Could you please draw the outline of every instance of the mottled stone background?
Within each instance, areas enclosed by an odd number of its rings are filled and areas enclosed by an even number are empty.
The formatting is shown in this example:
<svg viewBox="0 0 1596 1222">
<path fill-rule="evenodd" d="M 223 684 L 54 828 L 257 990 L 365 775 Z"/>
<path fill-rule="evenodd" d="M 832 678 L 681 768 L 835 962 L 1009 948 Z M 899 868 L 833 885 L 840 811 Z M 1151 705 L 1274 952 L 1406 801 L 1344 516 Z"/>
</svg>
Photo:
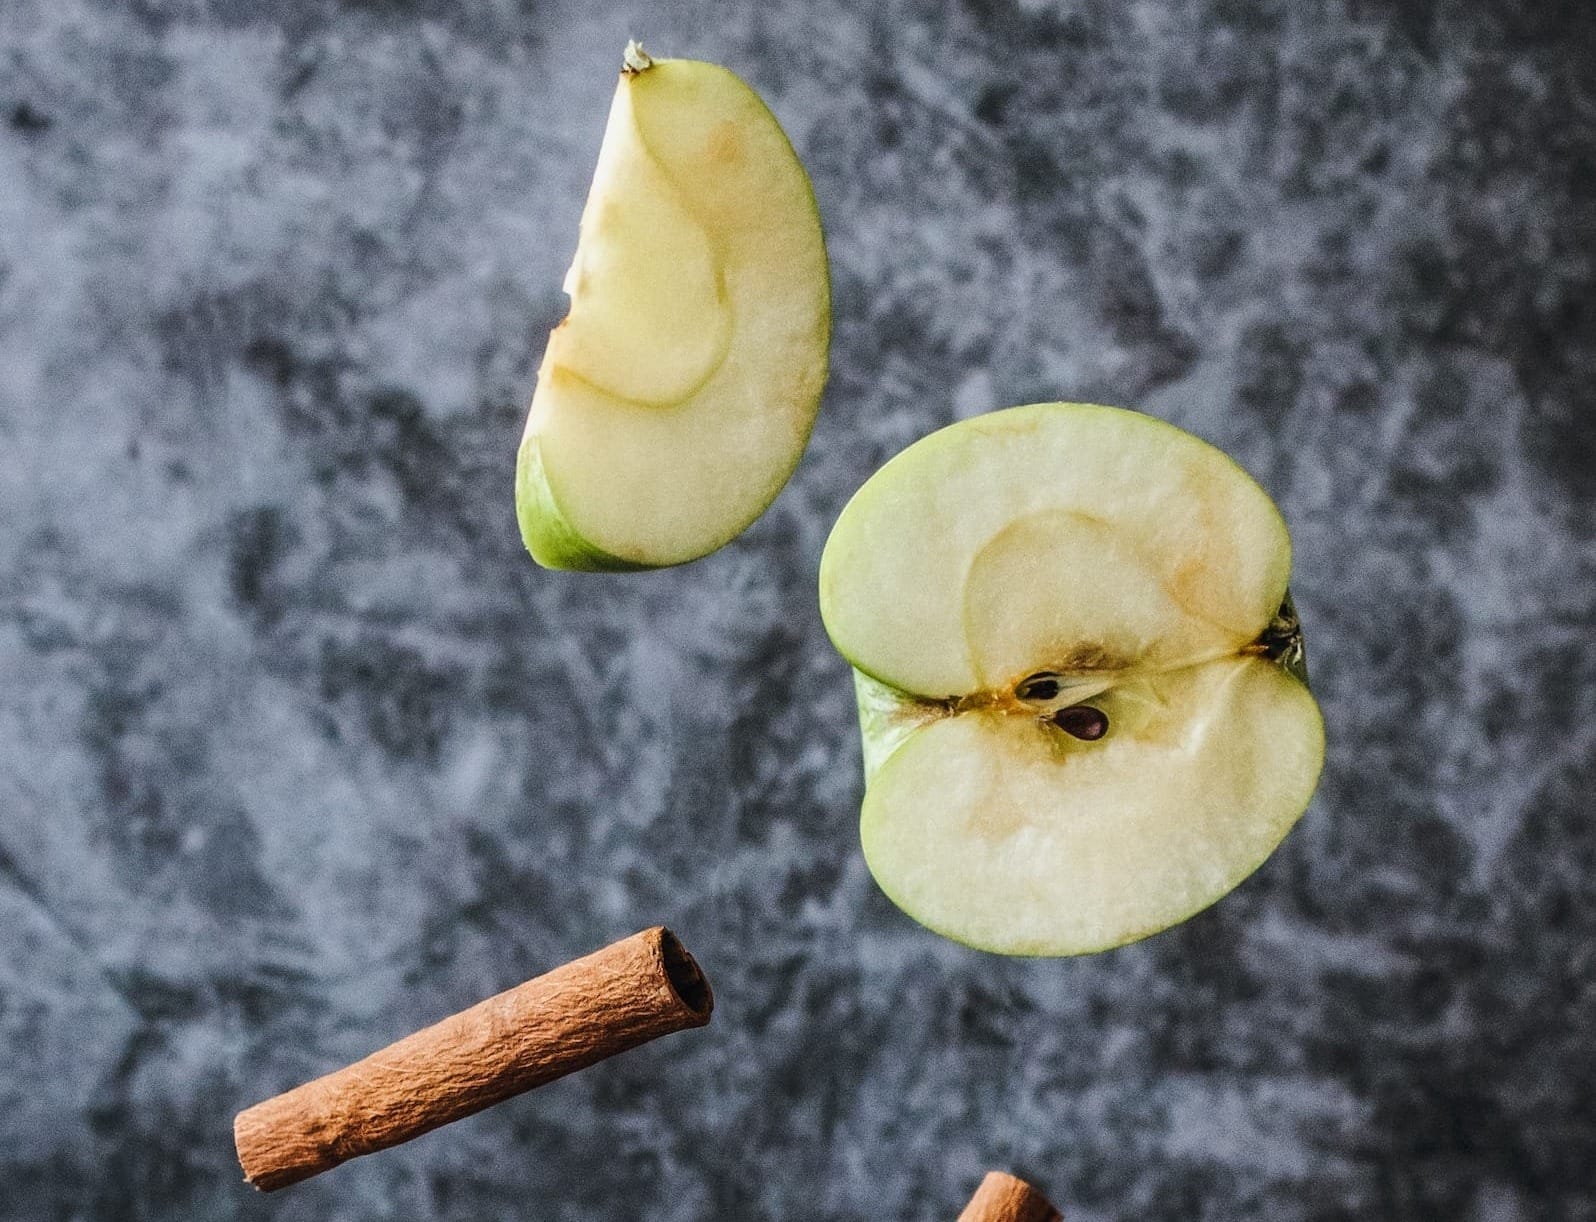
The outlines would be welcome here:
<svg viewBox="0 0 1596 1222">
<path fill-rule="evenodd" d="M 1596 706 L 1596 5 L 1250 0 L 603 5 L 521 0 L 0 0 L 0 1214 L 7 1219 L 949 1220 L 989 1165 L 1028 1172 L 1082 1222 L 1116 1219 L 1596 1219 Z M 956 947 L 914 927 L 873 888 L 856 847 L 859 764 L 846 668 L 825 643 L 812 588 L 824 534 L 849 493 L 890 453 L 945 422 L 1005 404 L 1058 396 L 1142 405 L 1233 450 L 1279 499 L 1297 537 L 1296 588 L 1332 740 L 1320 797 L 1280 852 L 1232 897 L 1175 932 L 1088 961 L 1006 961 Z M 634 33 L 658 51 L 726 61 L 768 97 L 814 174 L 836 274 L 833 376 L 811 450 L 775 508 L 735 546 L 684 570 L 617 578 L 543 573 L 522 552 L 511 507 L 512 458 L 543 337 L 552 323 L 622 43 Z M 272 1198 L 243 1187 L 229 1140 L 234 1110 L 578 953 L 658 920 L 675 926 L 717 986 L 716 1021 Z"/>
</svg>

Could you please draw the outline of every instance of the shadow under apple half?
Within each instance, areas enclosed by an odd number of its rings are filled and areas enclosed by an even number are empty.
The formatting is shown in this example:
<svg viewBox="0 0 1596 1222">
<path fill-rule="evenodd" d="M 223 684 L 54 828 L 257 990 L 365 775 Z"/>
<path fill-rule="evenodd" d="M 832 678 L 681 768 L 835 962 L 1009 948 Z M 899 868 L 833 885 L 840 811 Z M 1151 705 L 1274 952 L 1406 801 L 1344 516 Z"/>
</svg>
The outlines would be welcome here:
<svg viewBox="0 0 1596 1222">
<path fill-rule="evenodd" d="M 1010 954 L 1063 956 L 1108 949 L 1166 929 L 1221 898 L 1262 863 L 1304 811 L 1317 783 L 1325 749 L 1321 715 L 1307 687 L 1302 635 L 1287 592 L 1292 552 L 1286 526 L 1267 494 L 1219 449 L 1152 417 L 1113 407 L 1053 403 L 1013 408 L 951 425 L 909 447 L 879 470 L 848 503 L 829 538 L 820 569 L 820 604 L 828 634 L 855 671 L 867 780 L 861 823 L 863 850 L 877 883 L 910 917 L 974 948 Z"/>
<path fill-rule="evenodd" d="M 550 335 L 518 456 L 515 505 L 525 544 L 539 564 L 563 570 L 633 570 L 684 563 L 728 543 L 762 513 L 790 477 L 806 445 L 826 378 L 830 319 L 828 269 L 817 207 L 807 176 L 776 120 L 754 92 L 730 71 L 710 63 L 650 58 L 633 43 L 616 89 L 565 289 L 572 299 L 569 313 Z"/>
</svg>

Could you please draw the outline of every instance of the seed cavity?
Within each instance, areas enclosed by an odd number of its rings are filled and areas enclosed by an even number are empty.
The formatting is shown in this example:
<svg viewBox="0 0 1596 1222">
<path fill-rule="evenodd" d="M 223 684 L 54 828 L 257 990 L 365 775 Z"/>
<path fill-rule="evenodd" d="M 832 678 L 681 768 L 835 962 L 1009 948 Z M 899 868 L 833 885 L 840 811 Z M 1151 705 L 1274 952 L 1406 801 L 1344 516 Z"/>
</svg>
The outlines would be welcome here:
<svg viewBox="0 0 1596 1222">
<path fill-rule="evenodd" d="M 1075 705 L 1060 709 L 1050 718 L 1054 724 L 1074 738 L 1084 741 L 1097 741 L 1105 735 L 1110 727 L 1108 717 L 1099 709 L 1086 705 Z"/>
<path fill-rule="evenodd" d="M 1040 673 L 1031 676 L 1020 683 L 1016 690 L 1016 694 L 1021 700 L 1032 701 L 1047 701 L 1056 698 L 1060 690 L 1058 678 L 1050 674 Z"/>
</svg>

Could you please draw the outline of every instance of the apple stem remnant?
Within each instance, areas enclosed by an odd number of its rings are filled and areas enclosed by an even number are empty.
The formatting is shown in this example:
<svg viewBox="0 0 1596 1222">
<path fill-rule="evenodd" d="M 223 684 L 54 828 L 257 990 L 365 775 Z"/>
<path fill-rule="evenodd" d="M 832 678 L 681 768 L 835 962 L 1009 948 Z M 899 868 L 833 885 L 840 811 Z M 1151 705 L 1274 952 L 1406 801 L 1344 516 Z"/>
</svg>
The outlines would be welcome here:
<svg viewBox="0 0 1596 1222">
<path fill-rule="evenodd" d="M 635 40 L 629 40 L 623 52 L 623 73 L 628 76 L 640 74 L 653 66 L 653 60 L 639 42 Z"/>
</svg>

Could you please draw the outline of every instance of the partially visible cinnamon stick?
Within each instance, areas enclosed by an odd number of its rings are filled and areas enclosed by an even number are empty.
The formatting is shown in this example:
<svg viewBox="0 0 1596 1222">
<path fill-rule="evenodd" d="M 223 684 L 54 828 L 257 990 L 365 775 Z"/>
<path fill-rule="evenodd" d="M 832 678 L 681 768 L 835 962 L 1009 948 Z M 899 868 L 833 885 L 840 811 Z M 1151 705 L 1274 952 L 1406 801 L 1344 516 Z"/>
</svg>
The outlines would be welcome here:
<svg viewBox="0 0 1596 1222">
<path fill-rule="evenodd" d="M 1041 1192 L 1024 1181 L 1004 1172 L 992 1171 L 987 1174 L 969 1203 L 959 1217 L 958 1222 L 1062 1222 L 1062 1214 Z"/>
<path fill-rule="evenodd" d="M 390 1147 L 662 1035 L 707 1024 L 714 1004 L 710 987 L 695 961 L 668 930 L 656 926 L 510 989 L 401 1040 L 352 1065 L 249 1108 L 235 1117 L 235 1146 L 248 1183 L 270 1192 L 325 1171 L 355 1157 Z"/>
</svg>

